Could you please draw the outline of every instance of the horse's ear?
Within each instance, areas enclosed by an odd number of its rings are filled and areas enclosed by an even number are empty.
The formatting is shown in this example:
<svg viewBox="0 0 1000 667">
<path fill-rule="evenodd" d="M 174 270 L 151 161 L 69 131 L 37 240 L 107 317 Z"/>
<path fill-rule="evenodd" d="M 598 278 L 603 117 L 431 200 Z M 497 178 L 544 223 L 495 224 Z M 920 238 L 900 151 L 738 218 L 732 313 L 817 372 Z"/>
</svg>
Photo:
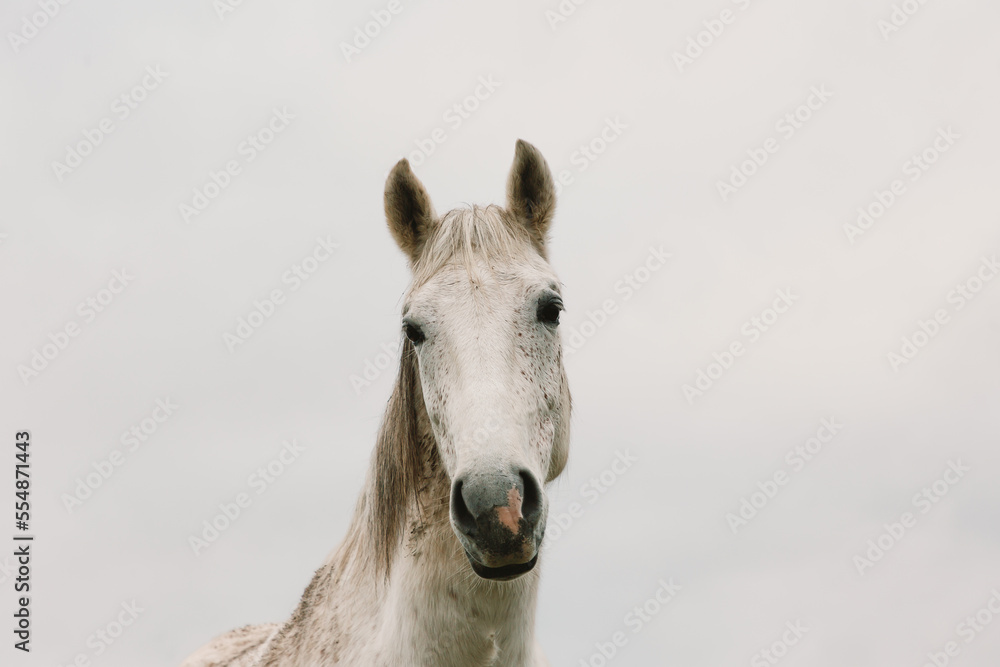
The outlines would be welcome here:
<svg viewBox="0 0 1000 667">
<path fill-rule="evenodd" d="M 528 142 L 517 140 L 514 161 L 508 178 L 507 189 L 507 207 L 526 228 L 532 240 L 544 257 L 548 229 L 553 218 L 556 202 L 554 182 L 548 166 L 540 151 Z"/>
<path fill-rule="evenodd" d="M 413 173 L 405 157 L 395 165 L 388 177 L 385 188 L 384 206 L 390 232 L 399 246 L 407 255 L 411 262 L 415 262 L 419 257 L 424 244 L 430 234 L 436 219 L 436 215 L 429 197 L 423 186 Z"/>
</svg>

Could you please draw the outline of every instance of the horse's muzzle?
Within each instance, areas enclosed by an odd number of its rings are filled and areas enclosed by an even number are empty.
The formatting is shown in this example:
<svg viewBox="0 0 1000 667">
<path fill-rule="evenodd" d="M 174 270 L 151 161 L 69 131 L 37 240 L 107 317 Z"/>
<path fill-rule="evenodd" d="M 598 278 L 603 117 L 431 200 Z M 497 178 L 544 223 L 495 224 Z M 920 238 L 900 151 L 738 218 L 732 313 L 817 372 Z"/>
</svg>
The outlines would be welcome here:
<svg viewBox="0 0 1000 667">
<path fill-rule="evenodd" d="M 471 473 L 458 476 L 452 483 L 451 508 L 452 523 L 475 573 L 486 579 L 506 580 L 515 578 L 531 570 L 535 565 L 544 530 L 543 492 L 534 474 L 521 468 L 508 474 L 481 474 Z"/>
</svg>

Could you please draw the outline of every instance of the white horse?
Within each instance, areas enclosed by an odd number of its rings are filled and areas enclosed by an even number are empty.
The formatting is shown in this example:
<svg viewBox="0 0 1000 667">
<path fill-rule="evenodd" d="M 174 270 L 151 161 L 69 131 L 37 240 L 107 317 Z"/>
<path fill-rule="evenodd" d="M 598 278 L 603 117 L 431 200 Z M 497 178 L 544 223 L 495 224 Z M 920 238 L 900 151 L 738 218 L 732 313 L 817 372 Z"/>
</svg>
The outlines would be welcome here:
<svg viewBox="0 0 1000 667">
<path fill-rule="evenodd" d="M 454 210 L 439 218 L 405 158 L 394 167 L 386 183 L 385 210 L 392 235 L 409 259 L 413 276 L 402 310 L 403 344 L 399 372 L 378 437 L 367 480 L 345 540 L 316 573 L 291 618 L 282 624 L 248 626 L 216 638 L 187 659 L 181 667 L 414 667 L 534 667 L 548 664 L 533 637 L 539 575 L 536 567 L 546 522 L 547 498 L 542 486 L 562 473 L 568 454 L 570 395 L 564 370 L 558 325 L 562 303 L 559 283 L 546 258 L 546 238 L 555 208 L 554 182 L 545 160 L 534 146 L 518 140 L 507 188 L 507 206 Z"/>
</svg>

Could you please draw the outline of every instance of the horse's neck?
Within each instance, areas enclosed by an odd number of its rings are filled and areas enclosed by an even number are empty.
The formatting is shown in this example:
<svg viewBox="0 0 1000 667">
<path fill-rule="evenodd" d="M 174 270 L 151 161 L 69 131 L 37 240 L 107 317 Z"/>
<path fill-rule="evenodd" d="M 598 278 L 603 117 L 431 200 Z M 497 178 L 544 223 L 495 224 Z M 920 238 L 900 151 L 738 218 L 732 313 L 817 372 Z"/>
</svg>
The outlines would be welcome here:
<svg viewBox="0 0 1000 667">
<path fill-rule="evenodd" d="M 419 496 L 407 510 L 403 540 L 393 557 L 388 582 L 369 565 L 377 559 L 369 550 L 368 530 L 371 502 L 355 516 L 346 541 L 318 572 L 286 630 L 285 649 L 276 649 L 276 655 L 296 654 L 299 663 L 312 667 L 329 664 L 464 667 L 472 665 L 519 666 L 534 664 L 534 619 L 538 578 L 537 569 L 513 582 L 494 583 L 478 578 L 472 571 L 449 523 L 449 481 L 440 467 L 429 462 Z"/>
<path fill-rule="evenodd" d="M 473 573 L 448 521 L 447 503 L 443 505 L 443 515 L 423 521 L 409 521 L 403 548 L 397 553 L 384 605 L 381 627 L 386 646 L 399 647 L 398 664 L 467 667 L 471 665 L 499 665 L 520 666 L 534 664 L 534 619 L 537 588 L 537 572 L 513 582 L 493 583 L 479 578 Z"/>
</svg>

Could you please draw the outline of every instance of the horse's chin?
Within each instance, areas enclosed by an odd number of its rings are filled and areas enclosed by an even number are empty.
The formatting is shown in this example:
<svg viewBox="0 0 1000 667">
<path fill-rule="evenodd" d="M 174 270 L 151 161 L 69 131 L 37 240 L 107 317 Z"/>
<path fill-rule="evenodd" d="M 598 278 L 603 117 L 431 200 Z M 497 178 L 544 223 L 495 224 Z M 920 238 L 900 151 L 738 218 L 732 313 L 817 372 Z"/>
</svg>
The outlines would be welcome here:
<svg viewBox="0 0 1000 667">
<path fill-rule="evenodd" d="M 529 561 L 522 563 L 510 564 L 498 567 L 490 567 L 482 564 L 475 560 L 471 554 L 466 550 L 465 552 L 474 572 L 480 577 L 486 579 L 494 581 L 510 581 L 518 578 L 531 571 L 537 563 L 538 557 L 537 553 Z"/>
</svg>

